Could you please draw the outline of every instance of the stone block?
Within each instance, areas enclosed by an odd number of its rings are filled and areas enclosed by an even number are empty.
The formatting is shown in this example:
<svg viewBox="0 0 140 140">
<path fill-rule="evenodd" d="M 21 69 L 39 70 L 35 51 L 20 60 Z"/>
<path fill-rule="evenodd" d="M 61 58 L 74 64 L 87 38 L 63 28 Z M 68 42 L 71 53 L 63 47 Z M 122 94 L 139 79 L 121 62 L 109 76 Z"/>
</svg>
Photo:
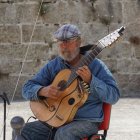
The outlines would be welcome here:
<svg viewBox="0 0 140 140">
<path fill-rule="evenodd" d="M 25 54 L 27 50 L 27 45 L 13 45 L 9 46 L 5 45 L 4 46 L 0 46 L 0 57 L 1 55 L 0 64 L 0 71 L 3 73 L 9 74 L 12 73 L 19 73 L 21 69 L 23 62 L 24 62 Z M 36 72 L 39 68 L 40 67 L 45 63 L 41 62 L 44 61 L 48 60 L 51 54 L 50 55 L 49 47 L 45 45 L 31 45 L 33 46 L 29 46 L 29 48 L 26 59 L 24 64 L 23 71 L 25 73 L 31 73 L 31 74 Z"/>
<path fill-rule="evenodd" d="M 129 79 L 129 74 L 127 74 L 115 73 L 115 80 L 117 81 L 121 96 L 122 97 L 128 97 L 129 95 L 128 89 Z"/>
<path fill-rule="evenodd" d="M 8 4 L 4 4 L 0 3 L 0 23 L 4 23 L 5 22 L 5 18 L 6 8 Z"/>
<path fill-rule="evenodd" d="M 12 44 L 11 45 L 5 44 L 7 45 L 0 45 L 0 56 L 4 58 L 5 57 L 9 59 L 10 60 L 11 59 L 22 60 L 24 57 L 27 50 L 27 45 L 15 44 L 16 45 Z"/>
<path fill-rule="evenodd" d="M 124 8 L 123 9 L 123 20 L 124 24 L 128 24 L 130 22 L 131 23 L 132 22 L 136 22 L 137 20 L 140 16 L 140 2 L 137 0 L 132 0 L 134 1 L 130 0 L 126 0 L 122 1 L 122 3 Z"/>
<path fill-rule="evenodd" d="M 0 26 L 0 43 L 20 43 L 21 42 L 20 38 L 21 40 L 20 27 L 16 25 L 6 25 L 4 26 Z"/>
<path fill-rule="evenodd" d="M 123 58 L 130 58 L 134 57 L 134 49 L 132 45 L 128 42 L 125 42 L 121 41 L 115 45 L 115 50 L 116 54 L 115 54 L 117 58 L 120 58 L 118 59 Z"/>
<path fill-rule="evenodd" d="M 53 41 L 54 40 L 53 35 L 56 30 L 57 26 L 51 25 L 53 26 L 49 25 L 44 26 L 46 25 L 39 25 L 35 26 L 34 31 L 34 33 L 33 30 L 33 25 L 23 25 L 22 30 L 22 41 L 26 43 L 29 42 L 30 42 L 31 35 L 33 31 L 33 35 L 31 41 L 32 42 L 44 42 L 48 43 L 49 41 L 49 43 Z"/>
<path fill-rule="evenodd" d="M 17 22 L 20 23 L 34 23 L 35 24 L 38 14 L 39 10 L 39 3 L 37 4 L 32 3 L 34 4 L 31 3 L 24 3 L 22 4 L 16 4 L 16 14 Z M 39 22 L 39 19 L 36 21 Z"/>
<path fill-rule="evenodd" d="M 0 62 L 0 72 L 4 74 L 8 74 L 9 75 L 11 73 L 19 73 L 21 68 L 21 63 L 22 65 L 21 61 L 16 60 L 12 59 L 8 59 L 5 55 L 5 57 L 1 57 Z"/>
<path fill-rule="evenodd" d="M 140 23 L 138 20 L 137 22 L 133 22 L 126 26 L 126 28 L 123 38 L 131 43 L 131 46 L 132 45 L 136 45 L 132 42 L 131 42 L 131 38 L 134 37 L 138 37 L 139 39 L 140 35 L 140 32 L 138 31 L 140 28 Z"/>
<path fill-rule="evenodd" d="M 32 42 L 45 42 L 45 26 L 38 26 L 38 25 L 34 27 L 34 25 L 23 25 L 22 28 L 22 41 L 23 43 L 27 43 L 28 42 L 29 44 L 30 40 Z"/>
<path fill-rule="evenodd" d="M 44 66 L 45 62 L 39 59 L 32 61 L 26 61 L 24 64 L 24 68 L 23 66 L 22 73 L 24 74 L 28 74 L 32 75 L 35 74 Z M 47 61 L 46 62 L 47 64 Z"/>
<path fill-rule="evenodd" d="M 23 99 L 22 94 L 22 87 L 26 80 L 32 77 L 30 75 L 26 76 L 21 76 L 19 79 L 18 85 L 17 83 L 18 79 L 18 75 L 16 76 L 7 76 L 0 78 L 0 86 L 1 92 L 6 92 L 8 96 L 10 102 L 14 100 L 21 99 Z M 16 83 L 17 84 L 17 88 L 15 91 Z"/>
<path fill-rule="evenodd" d="M 117 59 L 116 51 L 115 47 L 111 48 L 110 47 L 103 49 L 101 53 L 99 55 L 100 58 L 105 59 Z"/>
<path fill-rule="evenodd" d="M 38 44 L 29 46 L 30 47 L 28 53 L 27 60 L 37 60 L 38 59 L 43 60 L 47 60 L 48 59 L 49 51 L 49 47 L 46 43 L 46 45 L 36 45 Z"/>
<path fill-rule="evenodd" d="M 16 15 L 17 15 L 16 11 L 16 7 L 15 4 L 5 3 L 1 3 L 0 6 L 0 24 L 13 24 L 17 23 L 17 19 Z"/>
<path fill-rule="evenodd" d="M 117 71 L 123 73 L 138 73 L 140 69 L 140 61 L 137 59 L 133 59 L 135 58 L 131 59 L 118 59 L 117 62 Z"/>
<path fill-rule="evenodd" d="M 28 0 L 14 0 L 14 3 L 18 3 L 25 2 L 26 3 L 30 1 Z"/>
<path fill-rule="evenodd" d="M 42 18 L 43 22 L 48 23 L 78 23 L 82 22 L 87 23 L 91 21 L 94 21 L 96 19 L 96 15 L 92 10 L 92 8 L 87 5 L 86 6 L 79 2 L 76 3 L 75 1 L 59 1 L 53 4 L 51 3 L 48 3 L 46 14 L 42 15 Z"/>
<path fill-rule="evenodd" d="M 103 61 L 108 67 L 112 74 L 117 73 L 117 60 L 115 59 L 106 59 L 104 60 L 103 58 Z"/>
<path fill-rule="evenodd" d="M 129 86 L 128 84 L 129 88 L 128 88 L 130 91 L 135 93 L 135 92 L 140 94 L 140 74 L 138 73 L 139 74 L 134 74 L 130 75 L 129 82 Z M 140 70 L 140 69 L 139 68 L 139 70 Z"/>
<path fill-rule="evenodd" d="M 109 25 L 113 22 L 120 23 L 122 22 L 122 5 L 120 1 L 113 1 L 113 2 L 109 0 L 103 0 L 105 1 L 99 0 L 95 2 L 94 6 L 96 11 L 98 15 L 98 17 L 101 23 L 103 23 L 105 25 Z"/>
<path fill-rule="evenodd" d="M 119 74 L 118 77 L 118 81 L 120 89 L 121 95 L 121 97 L 140 97 L 140 90 L 139 86 L 140 80 L 140 74 L 130 74 L 132 75 L 126 74 Z"/>
<path fill-rule="evenodd" d="M 82 41 L 83 45 L 92 44 L 96 44 L 98 41 L 99 40 L 108 34 L 107 32 L 107 28 L 103 25 L 97 22 L 92 22 L 94 23 L 80 23 L 76 25 L 80 28 L 79 29 L 81 32 Z"/>
<path fill-rule="evenodd" d="M 140 59 L 140 47 L 138 46 L 133 48 L 135 48 L 135 57 L 138 59 Z"/>
<path fill-rule="evenodd" d="M 29 49 L 27 53 L 27 58 L 25 59 L 30 60 L 37 60 L 35 59 L 47 60 L 49 51 L 49 47 L 46 43 L 46 45 L 44 44 L 40 45 L 42 44 L 37 44 L 27 45 L 29 44 L 25 45 L 0 45 L 0 56 L 4 58 L 4 57 L 10 59 L 20 60 L 20 61 L 24 59 L 27 49 L 28 45 L 29 46 Z"/>
<path fill-rule="evenodd" d="M 13 0 L 0 0 L 0 3 L 13 3 L 15 1 Z"/>
<path fill-rule="evenodd" d="M 9 76 L 11 74 L 19 74 L 21 70 L 22 67 L 22 73 L 25 74 L 31 75 L 36 73 L 44 64 L 45 63 L 41 61 L 43 60 L 38 59 L 34 60 L 26 60 L 24 63 L 24 65 L 22 61 L 18 60 L 8 60 L 8 59 L 1 58 L 0 65 L 0 75 L 1 75 L 0 77 L 7 76 L 5 75 Z M 4 59 L 4 63 L 3 60 L 3 59 Z M 22 66 L 23 64 L 23 68 Z"/>
<path fill-rule="evenodd" d="M 14 0 L 14 3 L 22 3 L 20 2 L 29 3 L 41 3 L 42 1 L 42 0 Z M 58 0 L 43 0 L 43 3 L 44 2 L 49 2 L 47 3 L 51 2 L 54 2 Z"/>
<path fill-rule="evenodd" d="M 119 73 L 115 73 L 115 78 L 117 82 L 119 85 L 120 89 L 123 89 L 127 87 L 129 83 L 129 74 L 125 74 L 121 73 L 117 72 Z"/>
<path fill-rule="evenodd" d="M 5 22 L 3 23 L 9 23 L 7 24 L 11 23 L 12 24 L 17 23 L 16 13 L 17 15 L 16 11 L 16 8 L 14 4 L 9 4 L 6 9 L 5 16 Z"/>
</svg>

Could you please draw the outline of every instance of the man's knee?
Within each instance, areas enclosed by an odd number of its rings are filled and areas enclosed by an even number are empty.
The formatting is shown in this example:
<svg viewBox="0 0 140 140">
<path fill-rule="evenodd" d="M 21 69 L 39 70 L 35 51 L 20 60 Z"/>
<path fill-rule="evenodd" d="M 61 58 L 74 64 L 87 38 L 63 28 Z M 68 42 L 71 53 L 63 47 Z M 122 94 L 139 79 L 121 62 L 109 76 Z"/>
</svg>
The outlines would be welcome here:
<svg viewBox="0 0 140 140">
<path fill-rule="evenodd" d="M 74 135 L 72 131 L 71 130 L 64 127 L 60 127 L 59 130 L 58 128 L 55 134 L 55 136 L 56 140 L 57 140 L 58 137 L 60 140 L 60 138 L 65 139 L 66 138 Z"/>
<path fill-rule="evenodd" d="M 51 130 L 45 126 L 45 125 L 38 121 L 33 122 L 27 123 L 26 123 L 21 132 L 21 134 L 25 139 L 30 140 L 45 140 L 49 139 L 49 138 L 51 134 Z"/>
<path fill-rule="evenodd" d="M 64 134 L 65 136 L 67 132 L 62 128 L 61 128 L 57 129 L 57 130 L 55 134 L 55 137 L 63 137 Z M 64 133 L 64 131 L 65 131 L 65 132 Z"/>
</svg>

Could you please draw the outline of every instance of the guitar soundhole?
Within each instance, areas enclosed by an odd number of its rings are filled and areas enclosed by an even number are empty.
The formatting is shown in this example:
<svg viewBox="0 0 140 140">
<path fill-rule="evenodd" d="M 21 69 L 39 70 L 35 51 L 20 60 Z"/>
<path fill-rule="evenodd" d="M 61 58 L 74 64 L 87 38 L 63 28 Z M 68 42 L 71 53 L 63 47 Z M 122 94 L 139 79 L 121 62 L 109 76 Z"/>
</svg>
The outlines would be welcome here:
<svg viewBox="0 0 140 140">
<path fill-rule="evenodd" d="M 62 92 L 66 87 L 67 82 L 64 80 L 63 80 L 59 82 L 57 86 L 59 87 Z"/>
<path fill-rule="evenodd" d="M 74 98 L 70 98 L 68 101 L 69 106 L 70 105 L 73 105 L 75 101 L 75 99 Z"/>
</svg>

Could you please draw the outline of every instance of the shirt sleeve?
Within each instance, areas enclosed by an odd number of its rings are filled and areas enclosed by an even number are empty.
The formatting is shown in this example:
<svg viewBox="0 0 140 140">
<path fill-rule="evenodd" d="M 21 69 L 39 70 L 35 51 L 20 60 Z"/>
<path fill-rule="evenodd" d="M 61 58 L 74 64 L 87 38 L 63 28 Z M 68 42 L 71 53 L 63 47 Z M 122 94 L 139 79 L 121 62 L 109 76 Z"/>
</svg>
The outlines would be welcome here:
<svg viewBox="0 0 140 140">
<path fill-rule="evenodd" d="M 44 66 L 33 78 L 27 81 L 24 85 L 22 89 L 22 95 L 25 99 L 30 100 L 38 100 L 38 91 L 42 88 L 49 85 L 51 82 L 51 74 L 49 69 L 48 64 Z"/>
<path fill-rule="evenodd" d="M 108 68 L 107 67 L 102 61 L 99 61 L 98 65 L 96 66 L 96 70 L 95 74 L 92 75 L 92 79 L 90 85 L 90 90 L 91 94 L 94 94 L 92 95 L 98 98 L 103 102 L 105 102 L 111 104 L 115 104 L 118 100 L 120 96 L 120 94 L 117 84 Z"/>
</svg>

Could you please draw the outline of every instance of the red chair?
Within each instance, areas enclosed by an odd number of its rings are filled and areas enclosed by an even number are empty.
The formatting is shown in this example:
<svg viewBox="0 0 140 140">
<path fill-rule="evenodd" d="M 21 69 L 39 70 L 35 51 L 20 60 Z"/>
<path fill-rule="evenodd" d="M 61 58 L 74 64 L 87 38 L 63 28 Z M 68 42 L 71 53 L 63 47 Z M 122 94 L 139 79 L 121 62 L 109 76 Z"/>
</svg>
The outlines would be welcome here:
<svg viewBox="0 0 140 140">
<path fill-rule="evenodd" d="M 106 140 L 107 132 L 109 128 L 110 121 L 111 111 L 111 107 L 113 106 L 109 105 L 111 104 L 105 103 L 103 105 L 104 116 L 104 120 L 99 127 L 99 131 L 103 130 L 103 134 L 98 134 L 94 135 L 89 138 L 85 138 L 82 140 Z"/>
</svg>

